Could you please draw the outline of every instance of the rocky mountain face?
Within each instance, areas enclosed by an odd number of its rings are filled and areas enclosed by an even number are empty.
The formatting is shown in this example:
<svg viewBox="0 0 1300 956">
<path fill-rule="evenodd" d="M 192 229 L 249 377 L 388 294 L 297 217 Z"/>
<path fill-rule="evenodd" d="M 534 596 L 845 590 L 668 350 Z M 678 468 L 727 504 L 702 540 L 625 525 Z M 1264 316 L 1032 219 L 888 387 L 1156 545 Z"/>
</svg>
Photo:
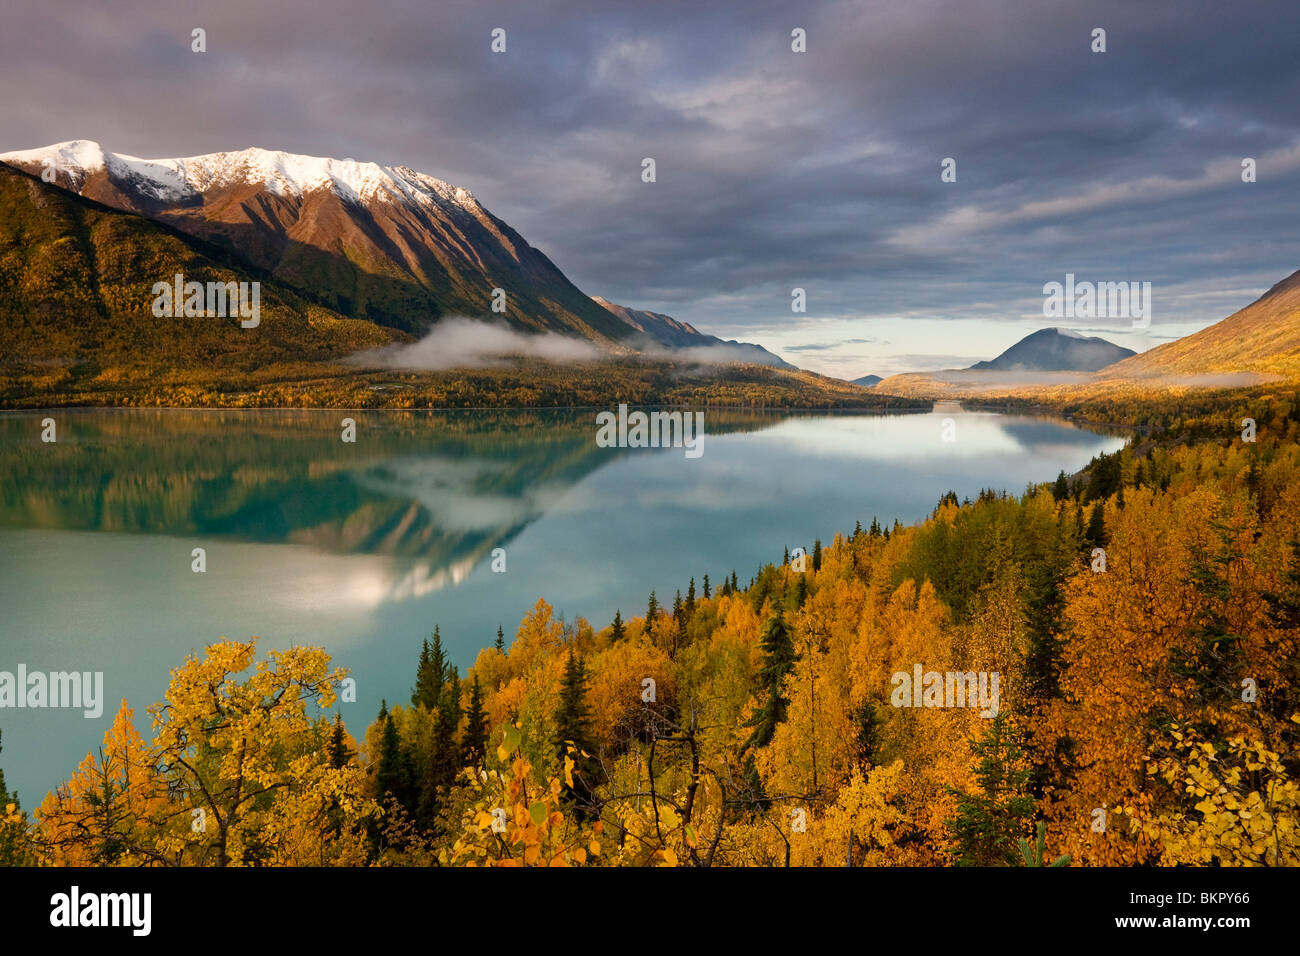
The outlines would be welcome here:
<svg viewBox="0 0 1300 956">
<path fill-rule="evenodd" d="M 0 160 L 106 206 L 136 213 L 222 248 L 336 313 L 419 334 L 444 314 L 503 320 L 523 330 L 562 332 L 613 344 L 633 334 L 626 324 L 578 290 L 548 258 L 478 203 L 469 191 L 407 168 L 251 149 L 176 159 L 144 159 L 105 151 L 94 142 L 74 141 L 35 150 L 0 154 Z M 505 312 L 493 311 L 494 289 L 505 290 Z"/>
</svg>

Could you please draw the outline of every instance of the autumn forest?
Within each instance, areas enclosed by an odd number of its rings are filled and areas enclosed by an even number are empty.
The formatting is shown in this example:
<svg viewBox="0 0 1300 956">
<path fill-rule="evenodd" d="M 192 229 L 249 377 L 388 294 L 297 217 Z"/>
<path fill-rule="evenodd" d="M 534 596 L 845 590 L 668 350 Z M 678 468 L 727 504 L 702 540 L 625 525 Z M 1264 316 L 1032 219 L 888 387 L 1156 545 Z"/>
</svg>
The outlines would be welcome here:
<svg viewBox="0 0 1300 956">
<path fill-rule="evenodd" d="M 612 621 L 561 620 L 543 595 L 518 626 L 485 636 L 476 660 L 464 670 L 449 659 L 438 622 L 409 639 L 411 695 L 362 718 L 348 709 L 346 672 L 332 665 L 328 647 L 301 647 L 261 654 L 254 641 L 217 643 L 174 669 L 165 698 L 142 712 L 126 700 L 103 740 L 45 799 L 21 806 L 0 790 L 0 862 L 22 865 L 201 866 L 1298 866 L 1300 848 L 1300 393 L 1284 389 L 1070 409 L 1081 417 L 1126 421 L 1134 434 L 1122 451 L 1022 491 L 988 489 L 970 501 L 944 495 L 927 519 L 911 526 L 869 514 L 829 542 L 796 542 L 758 570 L 686 567 L 675 595 L 648 593 L 645 607 L 622 608 Z M 995 675 L 993 706 L 952 705 L 952 675 Z M 920 677 L 949 674 L 946 689 Z"/>
</svg>

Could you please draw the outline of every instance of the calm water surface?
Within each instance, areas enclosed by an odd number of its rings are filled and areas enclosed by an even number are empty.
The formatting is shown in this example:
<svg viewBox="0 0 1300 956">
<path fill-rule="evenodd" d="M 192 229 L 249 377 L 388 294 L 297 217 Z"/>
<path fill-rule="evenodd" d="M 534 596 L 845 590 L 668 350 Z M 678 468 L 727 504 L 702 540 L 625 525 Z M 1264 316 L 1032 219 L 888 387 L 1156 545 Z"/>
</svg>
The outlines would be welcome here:
<svg viewBox="0 0 1300 956">
<path fill-rule="evenodd" d="M 691 460 L 679 449 L 607 449 L 596 447 L 594 412 L 414 412 L 91 410 L 0 414 L 0 669 L 103 671 L 106 703 L 98 720 L 67 710 L 0 709 L 0 767 L 29 810 L 99 743 L 123 697 L 135 707 L 137 727 L 149 737 L 147 707 L 165 693 L 169 670 L 216 639 L 260 636 L 259 650 L 304 643 L 322 645 L 358 679 L 358 702 L 340 705 L 353 733 L 360 734 L 381 703 L 408 701 L 420 643 L 437 623 L 455 663 L 465 669 L 502 624 L 508 636 L 541 596 L 570 622 L 583 615 L 599 630 L 621 609 L 625 617 L 643 614 L 652 587 L 663 605 L 692 577 L 719 582 L 734 569 L 744 584 L 762 564 L 862 523 L 918 520 L 950 489 L 971 498 L 984 486 L 1017 492 L 1123 445 L 1123 438 L 1094 433 L 1057 420 L 946 409 L 922 415 L 706 413 L 704 454 Z M 340 441 L 340 420 L 349 415 L 358 423 L 355 445 Z M 58 442 L 41 443 L 41 418 L 57 419 Z M 191 572 L 191 551 L 206 548 L 207 572 Z M 496 547 L 506 549 L 506 573 L 490 570 Z M 942 441 L 944 418 L 954 418 L 957 441 Z"/>
</svg>

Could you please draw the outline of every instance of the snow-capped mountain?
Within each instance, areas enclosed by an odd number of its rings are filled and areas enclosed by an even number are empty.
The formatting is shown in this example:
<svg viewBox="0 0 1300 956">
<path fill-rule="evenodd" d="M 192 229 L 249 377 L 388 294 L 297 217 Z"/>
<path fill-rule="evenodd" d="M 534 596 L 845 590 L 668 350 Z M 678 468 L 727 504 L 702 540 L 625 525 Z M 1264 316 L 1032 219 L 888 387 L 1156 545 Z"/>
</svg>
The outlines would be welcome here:
<svg viewBox="0 0 1300 956">
<path fill-rule="evenodd" d="M 255 148 L 183 158 L 147 159 L 106 151 L 97 143 L 79 140 L 38 149 L 0 154 L 0 160 L 104 205 L 143 215 L 219 246 L 342 314 L 417 333 L 445 314 L 504 319 L 523 329 L 560 331 L 612 344 L 634 333 L 629 326 L 578 290 L 548 258 L 478 203 L 469 191 L 405 167 L 298 155 Z M 493 289 L 505 289 L 505 314 L 492 312 Z"/>
<path fill-rule="evenodd" d="M 356 202 L 407 202 L 459 206 L 472 213 L 481 209 L 469 191 L 404 167 L 385 167 L 374 163 L 298 155 L 256 148 L 173 159 L 147 159 L 104 151 L 97 142 L 78 140 L 38 149 L 0 154 L 0 160 L 24 168 L 50 169 L 69 187 L 80 192 L 93 174 L 103 171 L 147 197 L 163 203 L 182 203 L 215 189 L 240 185 L 259 185 L 277 196 L 301 197 L 310 192 L 329 190 L 338 197 Z"/>
</svg>

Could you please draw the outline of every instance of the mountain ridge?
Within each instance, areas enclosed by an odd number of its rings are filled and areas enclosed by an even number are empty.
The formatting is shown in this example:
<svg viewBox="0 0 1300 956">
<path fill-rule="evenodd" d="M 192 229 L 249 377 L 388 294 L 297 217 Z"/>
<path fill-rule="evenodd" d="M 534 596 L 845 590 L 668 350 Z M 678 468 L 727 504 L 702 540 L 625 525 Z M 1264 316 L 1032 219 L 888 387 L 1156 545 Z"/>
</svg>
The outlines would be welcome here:
<svg viewBox="0 0 1300 956">
<path fill-rule="evenodd" d="M 1138 353 L 1095 336 L 1085 336 L 1072 330 L 1052 327 L 1038 330 L 1024 337 L 993 359 L 972 364 L 969 370 L 1008 371 L 1020 370 L 1033 371 L 1095 371 Z"/>
<path fill-rule="evenodd" d="M 700 331 L 688 323 L 665 314 L 631 308 L 613 303 L 599 296 L 593 296 L 593 300 L 613 313 L 639 332 L 649 342 L 683 353 L 683 357 L 718 362 L 734 362 L 751 363 L 797 371 L 797 367 L 757 344 L 725 339 Z"/>
<path fill-rule="evenodd" d="M 38 149 L 0 154 L 0 160 L 88 199 L 160 222 L 224 248 L 334 312 L 416 334 L 426 332 L 438 318 L 452 315 L 498 319 L 524 331 L 556 331 L 596 341 L 615 350 L 633 331 L 579 290 L 545 255 L 478 203 L 470 191 L 409 169 L 251 148 L 233 153 L 215 153 L 177 159 L 147 159 L 105 151 L 97 142 L 76 140 Z M 496 288 L 504 290 L 504 312 L 494 309 Z"/>
<path fill-rule="evenodd" d="M 878 390 L 894 395 L 918 398 L 998 397 L 1065 399 L 1154 388 L 1174 389 L 1243 387 L 1275 381 L 1300 379 L 1300 269 L 1279 281 L 1246 306 L 1202 330 L 1123 359 L 1092 372 L 1003 372 L 1001 378 L 971 369 L 897 375 L 886 379 Z"/>
</svg>

